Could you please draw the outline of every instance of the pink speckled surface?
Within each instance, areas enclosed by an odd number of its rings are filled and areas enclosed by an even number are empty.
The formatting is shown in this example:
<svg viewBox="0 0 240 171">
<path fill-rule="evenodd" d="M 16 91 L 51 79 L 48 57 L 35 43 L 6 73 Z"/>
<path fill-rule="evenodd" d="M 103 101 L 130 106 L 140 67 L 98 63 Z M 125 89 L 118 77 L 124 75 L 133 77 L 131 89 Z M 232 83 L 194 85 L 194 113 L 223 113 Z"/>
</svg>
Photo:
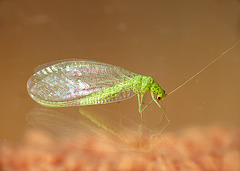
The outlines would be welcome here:
<svg viewBox="0 0 240 171">
<path fill-rule="evenodd" d="M 239 160 L 240 160 L 239 148 L 240 142 L 239 136 L 240 132 L 223 128 L 223 127 L 216 126 L 202 128 L 192 127 L 173 134 L 168 133 L 151 142 L 143 141 L 144 146 L 149 145 L 153 145 L 147 152 L 140 151 L 141 147 L 137 147 L 120 144 L 118 141 L 114 142 L 106 139 L 104 141 L 100 136 L 84 135 L 83 134 L 74 141 L 63 143 L 54 140 L 43 132 L 32 130 L 27 132 L 25 136 L 25 140 L 22 145 L 15 146 L 8 143 L 0 143 L 0 168 L 4 170 L 105 170 L 129 170 L 176 171 L 185 170 L 214 171 L 238 171 L 240 168 Z"/>
</svg>

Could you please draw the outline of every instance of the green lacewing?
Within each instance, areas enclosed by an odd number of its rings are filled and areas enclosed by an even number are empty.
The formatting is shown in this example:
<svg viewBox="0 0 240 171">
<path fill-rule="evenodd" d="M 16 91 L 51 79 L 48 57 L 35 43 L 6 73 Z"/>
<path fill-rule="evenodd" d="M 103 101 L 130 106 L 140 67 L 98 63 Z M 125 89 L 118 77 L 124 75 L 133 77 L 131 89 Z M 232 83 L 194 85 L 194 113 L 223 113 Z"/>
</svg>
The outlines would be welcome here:
<svg viewBox="0 0 240 171">
<path fill-rule="evenodd" d="M 139 112 L 143 123 L 143 119 L 142 112 L 154 101 L 162 111 L 169 124 L 170 122 L 163 109 L 158 102 L 159 100 L 163 100 L 166 95 L 165 91 L 155 82 L 153 78 L 149 76 L 145 76 L 131 72 L 120 67 L 100 62 L 82 59 L 68 59 L 44 64 L 36 68 L 35 73 L 27 82 L 27 88 L 30 95 L 35 101 L 44 106 L 51 107 L 81 106 L 118 102 L 130 98 L 137 94 L 138 96 Z M 218 60 L 237 45 L 240 41 L 239 40 L 224 52 L 179 86 L 168 94 L 169 95 L 176 91 L 194 78 L 212 64 Z M 144 107 L 142 107 L 144 94 L 150 91 L 151 92 L 152 100 Z"/>
<path fill-rule="evenodd" d="M 95 61 L 80 59 L 72 59 L 68 60 L 62 60 L 42 65 L 36 68 L 35 74 L 28 80 L 27 87 L 29 94 L 35 101 L 44 106 L 51 107 L 81 106 L 118 102 L 130 98 L 137 94 L 138 96 L 139 112 L 143 122 L 142 112 L 154 101 L 162 111 L 168 122 L 170 122 L 161 106 L 159 105 L 158 100 L 163 100 L 166 95 L 164 90 L 156 83 L 152 77 L 140 75 L 129 71 L 117 66 Z M 142 107 L 144 94 L 150 91 L 153 99 L 143 108 Z"/>
</svg>

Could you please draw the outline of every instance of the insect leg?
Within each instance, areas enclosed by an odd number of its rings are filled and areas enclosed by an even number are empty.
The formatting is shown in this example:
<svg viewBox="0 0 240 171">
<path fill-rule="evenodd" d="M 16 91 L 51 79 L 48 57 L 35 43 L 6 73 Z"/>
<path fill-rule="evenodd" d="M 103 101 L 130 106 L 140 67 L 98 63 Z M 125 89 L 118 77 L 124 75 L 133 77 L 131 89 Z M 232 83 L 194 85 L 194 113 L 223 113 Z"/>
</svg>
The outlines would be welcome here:
<svg viewBox="0 0 240 171">
<path fill-rule="evenodd" d="M 154 96 L 154 93 L 151 91 L 152 100 L 156 103 L 163 113 L 165 117 L 168 122 L 169 124 L 170 122 L 170 120 L 168 119 L 166 114 L 163 109 L 157 101 Z"/>
<path fill-rule="evenodd" d="M 142 104 L 143 94 L 139 93 L 138 94 L 138 99 L 139 107 L 139 111 L 141 118 L 142 124 L 143 122 L 142 109 L 141 108 Z"/>
<path fill-rule="evenodd" d="M 143 102 L 144 94 L 140 94 L 139 92 L 138 96 L 139 108 L 139 112 L 141 116 L 142 124 L 143 122 L 143 117 L 142 112 L 154 101 L 152 100 L 146 105 L 145 106 L 142 110 L 142 106 Z"/>
<path fill-rule="evenodd" d="M 142 112 L 154 101 L 152 100 L 146 105 L 145 106 L 142 110 Z"/>
</svg>

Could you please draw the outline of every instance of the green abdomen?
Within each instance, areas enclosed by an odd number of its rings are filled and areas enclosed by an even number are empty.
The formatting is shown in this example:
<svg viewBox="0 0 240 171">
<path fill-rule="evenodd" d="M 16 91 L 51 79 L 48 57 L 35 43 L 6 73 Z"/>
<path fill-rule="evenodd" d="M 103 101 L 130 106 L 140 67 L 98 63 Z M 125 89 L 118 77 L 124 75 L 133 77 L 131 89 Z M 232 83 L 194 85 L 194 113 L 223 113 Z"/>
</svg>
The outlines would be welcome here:
<svg viewBox="0 0 240 171">
<path fill-rule="evenodd" d="M 132 80 L 129 80 L 117 85 L 107 88 L 103 90 L 92 94 L 87 96 L 80 99 L 79 100 L 80 105 L 87 105 L 102 104 L 116 102 L 124 100 L 129 98 L 135 95 L 132 90 Z"/>
</svg>

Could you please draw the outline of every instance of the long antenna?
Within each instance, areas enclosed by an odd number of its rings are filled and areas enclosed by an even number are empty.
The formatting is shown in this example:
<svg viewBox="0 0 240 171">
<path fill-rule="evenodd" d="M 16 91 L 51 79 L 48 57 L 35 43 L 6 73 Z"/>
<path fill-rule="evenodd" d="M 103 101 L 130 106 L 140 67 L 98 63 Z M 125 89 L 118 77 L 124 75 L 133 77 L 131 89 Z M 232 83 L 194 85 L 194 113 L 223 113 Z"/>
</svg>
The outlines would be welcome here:
<svg viewBox="0 0 240 171">
<path fill-rule="evenodd" d="M 169 93 L 166 95 L 169 95 L 173 93 L 182 87 L 198 75 L 211 65 L 221 58 L 222 57 L 236 46 L 239 44 L 240 40 L 239 40 L 234 44 L 227 50 L 217 57 L 212 61 L 209 63 L 199 71 L 183 83 L 179 86 L 173 90 Z"/>
</svg>

